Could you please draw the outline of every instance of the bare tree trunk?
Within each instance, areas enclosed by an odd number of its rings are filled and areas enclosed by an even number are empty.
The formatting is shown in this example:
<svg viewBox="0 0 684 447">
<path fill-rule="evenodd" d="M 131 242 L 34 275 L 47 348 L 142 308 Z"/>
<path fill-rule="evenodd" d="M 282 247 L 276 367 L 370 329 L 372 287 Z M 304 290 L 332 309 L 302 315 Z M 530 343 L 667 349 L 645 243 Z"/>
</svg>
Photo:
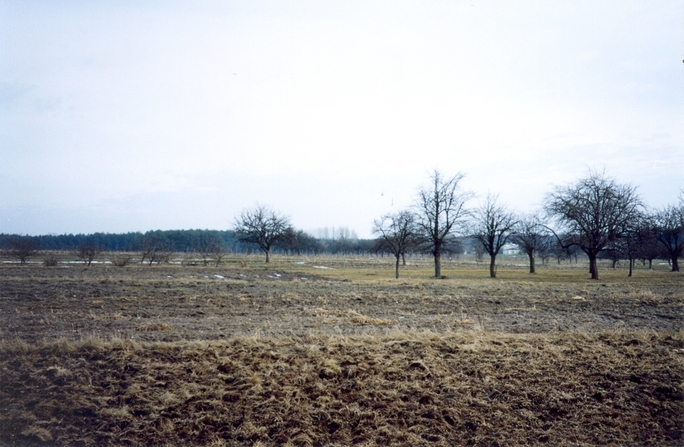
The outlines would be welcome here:
<svg viewBox="0 0 684 447">
<path fill-rule="evenodd" d="M 395 272 L 395 278 L 398 279 L 399 277 L 399 271 L 400 259 L 400 255 L 398 254 L 396 255 Z"/>
<path fill-rule="evenodd" d="M 634 260 L 630 258 L 629 261 L 629 270 L 628 277 L 631 277 L 632 275 L 633 270 Z"/>
<path fill-rule="evenodd" d="M 496 272 L 495 263 L 496 255 L 490 255 L 490 277 L 492 278 L 496 278 Z"/>
<path fill-rule="evenodd" d="M 535 258 L 534 249 L 531 249 L 528 253 L 529 260 L 530 266 L 530 271 L 528 271 L 532 274 L 536 273 L 535 266 Z"/>
<path fill-rule="evenodd" d="M 599 278 L 597 266 L 597 259 L 596 255 L 591 255 L 590 253 L 589 257 L 590 263 L 590 267 L 591 279 L 596 280 L 600 279 Z"/>
<path fill-rule="evenodd" d="M 402 252 L 401 254 L 402 260 L 402 265 L 405 266 L 406 266 L 405 253 Z"/>
<path fill-rule="evenodd" d="M 437 250 L 434 254 L 435 275 L 435 278 L 441 278 L 441 253 Z"/>
<path fill-rule="evenodd" d="M 672 267 L 671 271 L 674 272 L 678 272 L 680 271 L 678 261 L 678 257 L 677 255 L 673 255 L 672 257 L 672 261 L 671 263 Z"/>
<path fill-rule="evenodd" d="M 270 261 L 270 250 L 264 250 L 266 254 L 266 261 L 264 262 L 269 263 Z"/>
</svg>

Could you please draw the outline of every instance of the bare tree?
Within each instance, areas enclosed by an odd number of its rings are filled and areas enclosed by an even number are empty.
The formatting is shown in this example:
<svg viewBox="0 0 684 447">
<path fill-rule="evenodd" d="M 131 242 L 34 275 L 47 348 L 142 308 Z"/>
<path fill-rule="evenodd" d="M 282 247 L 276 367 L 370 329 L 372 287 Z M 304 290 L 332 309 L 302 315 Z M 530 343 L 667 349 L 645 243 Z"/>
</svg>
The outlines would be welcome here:
<svg viewBox="0 0 684 447">
<path fill-rule="evenodd" d="M 473 221 L 472 234 L 490 256 L 490 278 L 496 278 L 496 257 L 511 236 L 513 228 L 516 223 L 515 215 L 502 206 L 497 203 L 498 195 L 492 195 L 488 194 L 485 203 L 473 212 Z"/>
<path fill-rule="evenodd" d="M 535 251 L 535 259 L 540 259 L 543 265 L 547 265 L 549 260 L 553 255 L 557 241 L 550 233 L 549 235 L 541 238 L 540 244 L 536 246 Z"/>
<path fill-rule="evenodd" d="M 675 205 L 669 205 L 655 213 L 654 218 L 656 230 L 657 238 L 664 246 L 668 254 L 671 266 L 671 271 L 676 272 L 680 271 L 679 266 L 678 258 L 682 256 L 684 245 L 684 205 L 677 206 Z"/>
<path fill-rule="evenodd" d="M 478 242 L 480 241 L 474 240 L 472 244 L 475 255 L 476 263 L 479 263 L 478 264 L 483 261 L 483 257 L 485 252 L 483 246 Z"/>
<path fill-rule="evenodd" d="M 664 248 L 658 239 L 657 228 L 655 222 L 655 215 L 651 212 L 642 220 L 638 235 L 640 243 L 638 249 L 638 258 L 642 260 L 642 265 L 645 265 L 648 260 L 648 268 L 652 270 L 652 261 L 657 258 L 663 256 L 664 252 Z"/>
<path fill-rule="evenodd" d="M 472 192 L 460 190 L 459 185 L 464 176 L 460 173 L 448 179 L 444 179 L 436 169 L 431 176 L 431 183 L 429 187 L 420 189 L 418 193 L 417 212 L 417 224 L 421 237 L 429 246 L 434 258 L 435 278 L 441 278 L 441 255 L 443 246 L 456 229 L 456 225 L 461 223 L 469 214 L 465 207 L 466 202 L 472 198 Z"/>
<path fill-rule="evenodd" d="M 91 266 L 92 262 L 97 255 L 101 252 L 101 248 L 95 242 L 91 241 L 87 241 L 79 244 L 76 248 L 75 253 L 76 256 L 89 266 Z"/>
<path fill-rule="evenodd" d="M 635 261 L 647 243 L 650 235 L 650 229 L 647 224 L 647 216 L 641 215 L 631 222 L 631 225 L 621 237 L 616 240 L 611 249 L 616 253 L 618 257 L 626 258 L 629 263 L 628 277 L 632 277 Z"/>
<path fill-rule="evenodd" d="M 402 211 L 395 214 L 389 214 L 384 216 L 379 220 L 374 221 L 373 229 L 373 233 L 379 236 L 378 241 L 378 247 L 390 251 L 395 257 L 395 278 L 399 278 L 399 270 L 400 260 L 411 246 L 415 244 L 417 234 L 417 230 L 415 224 L 415 215 L 408 211 Z"/>
<path fill-rule="evenodd" d="M 16 236 L 10 238 L 8 241 L 9 249 L 8 253 L 10 257 L 18 258 L 21 264 L 26 264 L 29 258 L 37 255 L 39 251 L 37 242 L 31 236 Z"/>
<path fill-rule="evenodd" d="M 542 249 L 543 245 L 547 242 L 550 235 L 546 229 L 541 223 L 537 215 L 528 214 L 520 217 L 513 229 L 511 241 L 520 247 L 520 249 L 526 253 L 529 259 L 529 272 L 532 274 L 536 273 L 535 263 L 537 250 Z"/>
<path fill-rule="evenodd" d="M 223 243 L 219 234 L 215 231 L 201 231 L 193 241 L 193 248 L 202 258 L 204 266 L 208 265 L 210 259 L 214 260 L 217 266 L 219 265 L 224 255 Z"/>
<path fill-rule="evenodd" d="M 159 265 L 163 262 L 168 262 L 171 254 L 171 246 L 165 235 L 161 232 L 151 232 L 144 235 L 141 244 L 141 263 L 147 261 L 150 266 L 154 263 Z"/>
<path fill-rule="evenodd" d="M 247 209 L 243 210 L 240 217 L 236 219 L 235 226 L 236 237 L 239 241 L 257 244 L 261 250 L 265 253 L 267 264 L 270 260 L 270 252 L 273 245 L 285 235 L 287 230 L 290 226 L 289 219 L 277 213 L 264 205 L 258 205 L 253 209 Z"/>
<path fill-rule="evenodd" d="M 283 237 L 278 240 L 274 246 L 283 249 L 288 253 L 303 254 L 301 253 L 315 254 L 322 251 L 323 247 L 319 240 L 307 233 L 301 230 L 296 230 L 289 226 L 285 231 Z"/>
<path fill-rule="evenodd" d="M 290 226 L 288 226 L 283 233 L 283 235 L 276 242 L 274 246 L 286 252 L 288 255 L 293 253 L 297 253 L 301 250 L 299 239 L 298 237 L 300 232 L 298 232 Z"/>
<path fill-rule="evenodd" d="M 578 261 L 578 251 L 582 251 L 578 246 L 570 244 L 563 245 L 564 241 L 572 240 L 573 236 L 562 232 L 560 235 L 554 234 L 548 239 L 547 244 L 548 242 L 547 249 L 548 257 L 555 257 L 558 265 L 560 265 L 562 261 L 566 260 L 571 264 L 574 257 L 576 265 Z"/>
<path fill-rule="evenodd" d="M 598 280 L 597 257 L 600 252 L 628 231 L 633 221 L 637 219 L 643 206 L 634 186 L 623 184 L 618 184 L 614 179 L 606 177 L 604 173 L 590 172 L 588 176 L 571 185 L 558 187 L 545 198 L 545 211 L 568 236 L 558 241 L 564 247 L 579 246 L 589 257 L 591 278 Z"/>
</svg>

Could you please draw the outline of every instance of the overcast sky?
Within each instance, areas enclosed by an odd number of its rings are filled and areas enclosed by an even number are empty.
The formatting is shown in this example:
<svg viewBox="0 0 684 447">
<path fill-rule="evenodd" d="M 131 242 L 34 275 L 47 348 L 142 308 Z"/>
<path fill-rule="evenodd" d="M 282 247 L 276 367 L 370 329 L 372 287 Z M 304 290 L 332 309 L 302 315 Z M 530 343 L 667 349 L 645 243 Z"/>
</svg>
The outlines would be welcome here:
<svg viewBox="0 0 684 447">
<path fill-rule="evenodd" d="M 144 231 L 156 229 L 230 229 L 241 209 L 263 203 L 289 216 L 294 227 L 310 231 L 325 227 L 345 227 L 369 238 L 373 219 L 412 205 L 418 189 L 436 168 L 445 176 L 464 173 L 463 187 L 483 198 L 487 193 L 500 194 L 500 201 L 520 212 L 534 211 L 554 185 L 564 185 L 586 175 L 589 169 L 602 170 L 620 182 L 636 185 L 647 204 L 656 208 L 675 201 L 684 184 L 684 3 L 677 1 L 318 1 L 0 1 L 0 233 L 43 234 Z"/>
</svg>

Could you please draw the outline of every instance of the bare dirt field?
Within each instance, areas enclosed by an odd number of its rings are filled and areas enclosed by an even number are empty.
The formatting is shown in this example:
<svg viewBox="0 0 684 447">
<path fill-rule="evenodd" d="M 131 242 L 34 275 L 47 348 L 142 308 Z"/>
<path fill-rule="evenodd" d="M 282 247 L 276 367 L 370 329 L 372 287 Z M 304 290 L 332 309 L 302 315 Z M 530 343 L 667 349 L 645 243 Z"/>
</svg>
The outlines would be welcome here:
<svg viewBox="0 0 684 447">
<path fill-rule="evenodd" d="M 396 281 L 390 259 L 278 258 L 266 266 L 259 258 L 234 258 L 218 267 L 176 265 L 115 267 L 110 265 L 0 266 L 0 445 L 483 445 L 681 445 L 684 420 L 684 275 L 638 268 L 630 279 L 624 270 L 602 269 L 600 281 L 590 281 L 584 266 L 544 268 L 530 276 L 523 267 L 501 266 L 497 279 L 489 279 L 486 267 L 447 262 L 442 269 L 447 279 L 431 279 L 429 260 L 412 260 Z"/>
</svg>

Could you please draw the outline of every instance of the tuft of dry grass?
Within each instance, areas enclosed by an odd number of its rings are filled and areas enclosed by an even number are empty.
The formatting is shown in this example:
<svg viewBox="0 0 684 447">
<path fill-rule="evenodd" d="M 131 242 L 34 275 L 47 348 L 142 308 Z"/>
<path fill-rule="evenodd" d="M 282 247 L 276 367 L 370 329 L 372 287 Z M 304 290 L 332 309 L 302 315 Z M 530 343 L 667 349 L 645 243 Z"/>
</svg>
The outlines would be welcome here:
<svg viewBox="0 0 684 447">
<path fill-rule="evenodd" d="M 352 323 L 364 325 L 387 326 L 397 323 L 393 320 L 370 317 L 354 310 L 339 310 L 331 311 L 321 308 L 317 308 L 314 312 L 320 316 L 334 316 L 345 319 L 347 321 Z M 331 322 L 327 320 L 326 323 Z"/>
</svg>

